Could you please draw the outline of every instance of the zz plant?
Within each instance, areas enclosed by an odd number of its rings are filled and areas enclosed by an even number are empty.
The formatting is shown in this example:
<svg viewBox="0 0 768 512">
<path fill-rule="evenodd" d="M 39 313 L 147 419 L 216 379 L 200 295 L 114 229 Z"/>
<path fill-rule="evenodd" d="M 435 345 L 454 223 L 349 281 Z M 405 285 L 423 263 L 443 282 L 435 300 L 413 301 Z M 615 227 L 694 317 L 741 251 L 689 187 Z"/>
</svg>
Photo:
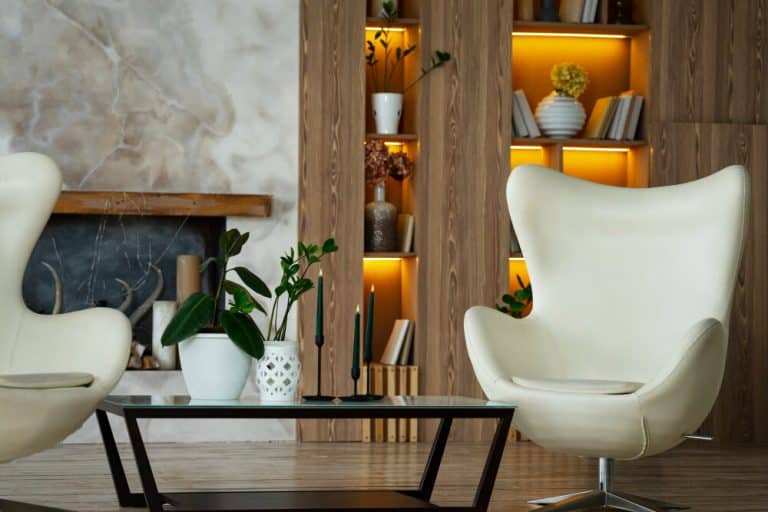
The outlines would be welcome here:
<svg viewBox="0 0 768 512">
<path fill-rule="evenodd" d="M 283 273 L 280 283 L 275 289 L 266 338 L 250 314 L 255 311 L 267 316 L 267 311 L 260 300 L 273 298 L 273 293 L 261 278 L 243 266 L 230 266 L 230 259 L 239 254 L 249 238 L 249 233 L 242 233 L 236 229 L 231 229 L 222 234 L 219 241 L 220 256 L 207 258 L 198 269 L 202 273 L 212 266 L 217 266 L 219 273 L 215 294 L 200 292 L 191 295 L 181 306 L 163 333 L 161 341 L 164 346 L 174 345 L 201 332 L 225 332 L 235 345 L 248 354 L 258 359 L 264 355 L 264 340 L 285 340 L 289 312 L 301 295 L 314 287 L 314 283 L 305 277 L 309 268 L 320 261 L 323 256 L 339 249 L 332 238 L 325 241 L 322 246 L 298 242 L 298 253 L 292 248 L 280 258 Z M 232 281 L 226 277 L 233 271 L 243 284 Z M 225 305 L 221 298 L 224 291 L 231 296 L 230 302 Z M 285 297 L 285 308 L 280 311 L 280 302 Z"/>
</svg>

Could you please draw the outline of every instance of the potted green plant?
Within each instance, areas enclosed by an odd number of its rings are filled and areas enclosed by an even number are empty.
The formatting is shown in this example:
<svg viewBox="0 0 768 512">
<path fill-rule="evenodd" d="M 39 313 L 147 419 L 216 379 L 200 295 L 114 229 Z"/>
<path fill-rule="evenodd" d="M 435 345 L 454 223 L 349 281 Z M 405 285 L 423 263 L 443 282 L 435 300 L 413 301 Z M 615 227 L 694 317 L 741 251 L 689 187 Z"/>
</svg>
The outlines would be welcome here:
<svg viewBox="0 0 768 512">
<path fill-rule="evenodd" d="M 530 312 L 533 296 L 530 282 L 526 284 L 518 274 L 516 277 L 519 287 L 513 294 L 504 294 L 502 297 L 502 303 L 496 305 L 496 309 L 501 312 L 509 315 L 515 318 L 522 318 Z"/>
<path fill-rule="evenodd" d="M 273 293 L 264 281 L 244 266 L 230 266 L 230 259 L 239 254 L 249 238 L 249 233 L 241 233 L 235 228 L 222 233 L 219 242 L 219 256 L 207 258 L 198 269 L 201 273 L 212 267 L 217 267 L 219 274 L 214 294 L 199 292 L 191 295 L 181 306 L 163 333 L 161 343 L 165 346 L 178 344 L 182 371 L 189 394 L 196 399 L 222 400 L 239 398 L 251 368 L 252 358 L 259 360 L 264 357 L 268 344 L 266 340 L 285 340 L 290 309 L 299 297 L 315 285 L 305 277 L 307 268 L 316 263 L 326 254 L 338 250 L 335 242 L 329 238 L 321 247 L 314 245 L 306 246 L 299 241 L 299 258 L 293 258 L 294 249 L 282 257 L 283 275 L 280 285 L 276 287 L 266 337 L 252 317 L 252 313 L 268 314 L 260 300 L 273 298 Z M 242 284 L 228 279 L 228 274 L 235 272 Z M 288 298 L 284 311 L 278 311 L 282 297 Z M 294 397 L 298 382 L 298 356 L 296 356 L 297 370 L 295 376 Z M 295 346 L 294 352 L 298 355 L 298 344 L 292 342 Z M 224 301 L 224 294 L 229 294 L 229 302 Z"/>
<path fill-rule="evenodd" d="M 397 20 L 398 12 L 396 4 L 391 0 L 385 0 L 382 5 L 381 14 L 386 26 L 382 27 L 375 31 L 373 39 L 366 40 L 367 49 L 366 62 L 371 69 L 370 75 L 372 83 L 373 92 L 371 100 L 373 116 L 375 120 L 377 133 L 384 134 L 394 134 L 398 133 L 403 101 L 403 94 L 431 72 L 447 63 L 451 58 L 451 54 L 438 50 L 431 56 L 430 63 L 427 67 L 421 69 L 419 76 L 404 88 L 394 80 L 405 59 L 416 50 L 416 45 L 397 46 L 393 40 L 391 26 Z M 377 44 L 380 48 L 381 62 L 377 56 Z"/>
</svg>

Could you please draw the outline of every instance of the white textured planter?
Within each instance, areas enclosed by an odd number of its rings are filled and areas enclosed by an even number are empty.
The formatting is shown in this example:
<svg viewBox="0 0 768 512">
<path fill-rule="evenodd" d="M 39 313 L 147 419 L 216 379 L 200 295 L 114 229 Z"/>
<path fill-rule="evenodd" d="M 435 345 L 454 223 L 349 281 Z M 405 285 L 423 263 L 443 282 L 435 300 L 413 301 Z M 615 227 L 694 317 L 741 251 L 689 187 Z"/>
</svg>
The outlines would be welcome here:
<svg viewBox="0 0 768 512">
<path fill-rule="evenodd" d="M 399 124 L 401 116 L 403 99 L 403 95 L 398 93 L 376 93 L 372 95 L 372 108 L 374 120 L 375 120 L 377 133 L 382 134 L 397 134 L 399 131 Z"/>
<path fill-rule="evenodd" d="M 188 391 L 192 399 L 205 400 L 231 400 L 238 399 L 242 392 L 250 371 L 252 360 L 251 356 L 244 352 L 231 341 L 225 333 L 201 333 L 179 343 L 179 353 L 183 377 Z"/>
<path fill-rule="evenodd" d="M 299 357 L 299 347 L 297 341 L 264 341 L 265 349 L 264 356 L 257 361 L 256 386 L 259 391 L 261 400 L 268 402 L 291 402 L 296 401 L 301 372 L 301 365 Z"/>
<path fill-rule="evenodd" d="M 574 98 L 570 96 L 560 95 L 554 93 L 541 100 L 536 109 L 535 113 L 537 124 L 545 135 L 555 138 L 567 138 L 573 136 L 581 130 L 586 120 L 586 115 L 583 106 Z"/>
</svg>

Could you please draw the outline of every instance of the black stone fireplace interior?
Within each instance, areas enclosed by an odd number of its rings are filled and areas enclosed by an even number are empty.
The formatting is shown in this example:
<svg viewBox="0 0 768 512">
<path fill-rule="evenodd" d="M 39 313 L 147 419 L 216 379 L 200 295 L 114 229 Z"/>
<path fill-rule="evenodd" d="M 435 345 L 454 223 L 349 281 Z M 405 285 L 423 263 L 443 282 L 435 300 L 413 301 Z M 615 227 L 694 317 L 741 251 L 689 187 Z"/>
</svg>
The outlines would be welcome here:
<svg viewBox="0 0 768 512">
<path fill-rule="evenodd" d="M 121 308 L 132 321 L 135 341 L 150 348 L 152 340 L 152 324 L 151 303 L 159 285 L 163 284 L 157 300 L 176 300 L 176 259 L 178 255 L 192 254 L 204 257 L 218 254 L 218 238 L 225 228 L 226 219 L 221 217 L 125 216 L 111 215 L 52 215 L 33 252 L 24 275 L 23 286 L 24 299 L 31 310 L 46 314 L 52 313 L 56 300 L 56 280 L 60 280 L 60 314 L 97 306 Z M 211 291 L 216 276 L 210 271 L 203 276 L 202 291 Z"/>
</svg>

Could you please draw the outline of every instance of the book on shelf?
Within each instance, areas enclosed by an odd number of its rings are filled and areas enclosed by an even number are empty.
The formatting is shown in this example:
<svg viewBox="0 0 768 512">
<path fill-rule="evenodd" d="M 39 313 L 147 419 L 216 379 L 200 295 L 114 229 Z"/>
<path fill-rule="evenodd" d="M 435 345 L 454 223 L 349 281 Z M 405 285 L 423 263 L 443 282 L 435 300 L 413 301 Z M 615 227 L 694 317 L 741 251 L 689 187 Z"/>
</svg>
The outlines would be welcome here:
<svg viewBox="0 0 768 512">
<path fill-rule="evenodd" d="M 381 358 L 381 363 L 387 365 L 394 365 L 398 363 L 400 358 L 400 355 L 404 346 L 411 321 L 407 319 L 397 319 L 394 324 L 389 338 Z"/>
<path fill-rule="evenodd" d="M 384 366 L 380 365 L 371 365 L 370 370 L 372 374 L 372 391 L 374 395 L 386 395 Z M 372 436 L 374 442 L 385 442 L 385 423 L 383 418 L 376 418 L 372 420 Z"/>
<path fill-rule="evenodd" d="M 408 389 L 407 394 L 411 396 L 417 396 L 419 393 L 419 370 L 418 366 L 412 365 L 408 367 L 409 378 L 408 376 Z M 412 442 L 418 442 L 418 420 L 413 418 L 409 419 L 408 433 L 409 441 Z"/>
<path fill-rule="evenodd" d="M 384 367 L 385 395 L 390 397 L 394 396 L 398 396 L 398 376 L 397 367 L 392 365 L 386 365 Z M 393 443 L 398 441 L 398 434 L 397 430 L 398 426 L 398 422 L 397 418 L 386 418 L 385 435 L 386 442 Z"/>
<path fill-rule="evenodd" d="M 362 442 L 369 443 L 372 441 L 372 422 L 370 418 L 362 418 Z M 367 376 L 368 370 L 366 366 L 361 366 L 360 371 L 361 369 L 360 377 L 358 381 L 358 394 L 365 394 L 369 391 L 366 389 L 367 381 Z"/>
<path fill-rule="evenodd" d="M 528 137 L 529 134 L 524 121 L 521 109 L 519 100 L 517 95 L 513 94 L 512 100 L 513 114 L 513 132 L 515 137 Z"/>
<path fill-rule="evenodd" d="M 581 18 L 581 23 L 595 23 L 596 19 L 597 11 L 599 0 L 585 0 Z"/>
<path fill-rule="evenodd" d="M 560 21 L 564 23 L 581 23 L 582 11 L 584 10 L 586 2 L 585 0 L 560 0 L 560 6 L 559 11 Z"/>
<path fill-rule="evenodd" d="M 520 89 L 514 91 L 514 95 L 519 105 L 524 124 L 529 136 L 532 138 L 537 138 L 541 136 L 541 133 L 537 125 L 530 106 L 524 91 Z"/>
<path fill-rule="evenodd" d="M 400 365 L 396 367 L 397 373 L 397 395 L 408 395 L 408 384 L 409 370 L 407 366 Z M 408 442 L 408 433 L 409 419 L 405 418 L 401 418 L 397 420 L 397 442 Z"/>
<path fill-rule="evenodd" d="M 411 252 L 413 247 L 414 227 L 414 217 L 410 214 L 399 214 L 397 220 L 397 237 L 399 250 L 402 252 Z"/>
<path fill-rule="evenodd" d="M 637 134 L 638 127 L 644 101 L 643 96 L 636 95 L 631 91 L 625 91 L 619 96 L 604 97 L 597 100 L 587 122 L 584 133 L 585 138 L 604 139 L 620 141 L 625 140 L 634 140 Z"/>
<path fill-rule="evenodd" d="M 410 320 L 404 343 L 398 359 L 398 365 L 406 365 L 410 362 L 413 343 L 414 337 L 414 322 Z"/>
</svg>

